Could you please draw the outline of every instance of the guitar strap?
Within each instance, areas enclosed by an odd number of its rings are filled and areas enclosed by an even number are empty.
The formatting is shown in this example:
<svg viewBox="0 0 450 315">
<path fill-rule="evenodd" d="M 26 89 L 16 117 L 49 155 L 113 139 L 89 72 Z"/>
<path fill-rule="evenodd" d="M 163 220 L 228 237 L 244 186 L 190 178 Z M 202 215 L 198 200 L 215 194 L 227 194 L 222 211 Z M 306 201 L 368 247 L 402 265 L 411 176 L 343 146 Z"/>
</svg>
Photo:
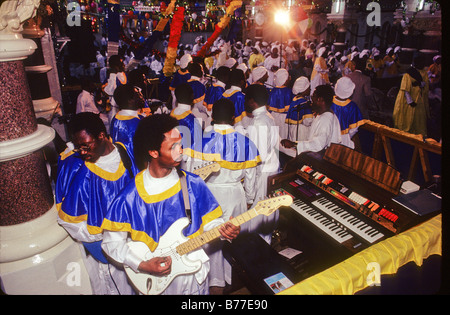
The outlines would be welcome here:
<svg viewBox="0 0 450 315">
<path fill-rule="evenodd" d="M 186 176 L 180 171 L 179 170 L 179 174 L 181 186 L 185 208 L 187 219 L 188 217 L 190 224 L 191 222 L 191 210 L 189 200 L 189 196 L 187 187 Z"/>
</svg>

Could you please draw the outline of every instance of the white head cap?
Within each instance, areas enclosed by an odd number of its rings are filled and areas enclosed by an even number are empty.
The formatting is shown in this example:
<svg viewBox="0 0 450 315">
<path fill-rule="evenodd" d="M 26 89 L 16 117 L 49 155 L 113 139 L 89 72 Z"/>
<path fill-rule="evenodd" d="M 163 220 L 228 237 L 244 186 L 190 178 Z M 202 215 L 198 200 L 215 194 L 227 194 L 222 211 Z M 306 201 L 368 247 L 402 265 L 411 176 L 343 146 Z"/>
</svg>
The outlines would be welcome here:
<svg viewBox="0 0 450 315">
<path fill-rule="evenodd" d="M 289 77 L 289 74 L 287 70 L 283 68 L 282 68 L 278 70 L 277 70 L 274 75 L 274 80 L 275 86 L 283 86 L 286 82 Z"/>
<path fill-rule="evenodd" d="M 355 88 L 355 85 L 351 79 L 347 77 L 342 77 L 336 82 L 335 89 L 335 95 L 342 99 L 346 99 L 350 97 L 353 93 Z"/>
<path fill-rule="evenodd" d="M 255 67 L 252 71 L 252 77 L 254 82 L 255 82 L 262 78 L 268 72 L 266 68 L 262 66 L 257 66 L 259 67 Z"/>
<path fill-rule="evenodd" d="M 303 76 L 302 76 L 298 78 L 297 78 L 293 86 L 292 91 L 294 95 L 296 95 L 305 91 L 310 87 L 310 83 L 307 77 Z"/>
<path fill-rule="evenodd" d="M 225 66 L 229 68 L 233 67 L 237 62 L 236 59 L 232 58 L 230 58 L 226 60 L 224 66 Z"/>
<path fill-rule="evenodd" d="M 317 55 L 319 56 L 319 57 L 323 55 L 326 50 L 326 47 L 321 47 L 318 51 Z"/>
<path fill-rule="evenodd" d="M 245 73 L 248 69 L 247 65 L 244 63 L 240 63 L 242 64 L 239 64 L 236 68 L 241 70 Z"/>
<path fill-rule="evenodd" d="M 183 69 L 187 67 L 189 63 L 193 60 L 191 55 L 189 54 L 185 54 L 181 57 L 180 62 L 180 67 Z"/>
</svg>

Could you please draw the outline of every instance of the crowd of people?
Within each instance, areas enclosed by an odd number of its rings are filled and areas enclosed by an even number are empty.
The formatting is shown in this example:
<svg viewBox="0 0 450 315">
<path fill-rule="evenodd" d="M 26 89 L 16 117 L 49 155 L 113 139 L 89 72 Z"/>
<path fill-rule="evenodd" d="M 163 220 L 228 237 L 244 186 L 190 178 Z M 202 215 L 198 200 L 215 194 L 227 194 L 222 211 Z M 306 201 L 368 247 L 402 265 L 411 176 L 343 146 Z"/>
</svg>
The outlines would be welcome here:
<svg viewBox="0 0 450 315">
<path fill-rule="evenodd" d="M 84 84 L 77 105 L 77 114 L 70 122 L 70 142 L 58 161 L 56 193 L 60 224 L 86 249 L 85 261 L 95 294 L 137 294 L 124 271 L 124 266 L 138 273 L 147 273 L 160 277 L 169 275 L 174 262 L 171 255 L 149 258 L 135 251 L 131 243 L 143 242 L 152 250 L 157 248 L 163 236 L 178 219 L 188 217 L 190 222 L 182 234 L 188 238 L 220 226 L 220 237 L 187 255 L 190 260 L 201 261 L 201 266 L 196 272 L 175 277 L 163 294 L 222 294 L 226 286 L 231 284 L 231 267 L 222 252 L 223 241 L 235 239 L 240 233 L 257 233 L 269 244 L 278 219 L 278 211 L 269 216 L 259 216 L 239 226 L 228 221 L 250 209 L 271 194 L 267 189 L 268 177 L 280 172 L 284 162 L 306 151 L 320 152 L 335 142 L 355 149 L 353 138 L 369 115 L 365 102 L 371 92 L 370 79 L 400 75 L 398 60 L 399 47 L 389 48 L 382 54 L 377 48 L 360 50 L 355 45 L 342 53 L 323 42 L 318 43 L 305 40 L 299 43 L 292 41 L 282 47 L 279 42 L 251 41 L 230 43 L 218 38 L 206 57 L 198 57 L 195 50 L 201 46 L 203 38 L 198 38 L 191 51 L 190 46 L 180 45 L 176 68 L 167 87 L 169 99 L 161 100 L 148 98 L 149 77 L 160 77 L 165 53 L 151 54 L 143 60 L 136 60 L 130 50 L 124 49 L 124 54 L 110 56 L 102 89 L 108 100 L 108 110 L 102 112 L 89 84 Z M 427 92 L 430 87 L 439 88 L 440 56 L 436 56 L 434 66 L 426 68 L 419 55 L 403 77 L 393 116 L 396 126 L 406 131 L 426 134 Z M 195 172 L 210 163 L 218 163 L 221 169 L 203 180 Z"/>
</svg>

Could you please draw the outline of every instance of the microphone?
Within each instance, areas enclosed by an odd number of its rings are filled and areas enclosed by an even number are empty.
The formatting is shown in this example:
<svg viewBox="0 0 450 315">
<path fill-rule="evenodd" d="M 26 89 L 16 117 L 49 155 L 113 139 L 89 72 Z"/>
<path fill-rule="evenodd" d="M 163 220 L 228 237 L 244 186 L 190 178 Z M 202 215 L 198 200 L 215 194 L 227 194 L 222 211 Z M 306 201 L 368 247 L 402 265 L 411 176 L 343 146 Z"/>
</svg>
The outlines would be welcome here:
<svg viewBox="0 0 450 315">
<path fill-rule="evenodd" d="M 308 101 L 298 104 L 295 106 L 294 111 L 300 112 L 298 111 L 300 111 L 302 107 L 311 107 L 312 103 L 312 102 L 308 100 Z"/>
</svg>

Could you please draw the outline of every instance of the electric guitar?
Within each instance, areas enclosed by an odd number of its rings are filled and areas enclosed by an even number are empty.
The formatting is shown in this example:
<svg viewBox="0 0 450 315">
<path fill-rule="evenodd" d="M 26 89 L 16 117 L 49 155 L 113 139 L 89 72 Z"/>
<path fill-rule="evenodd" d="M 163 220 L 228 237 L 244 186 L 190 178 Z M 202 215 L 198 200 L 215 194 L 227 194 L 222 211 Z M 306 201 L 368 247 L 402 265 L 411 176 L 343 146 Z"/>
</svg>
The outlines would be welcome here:
<svg viewBox="0 0 450 315">
<path fill-rule="evenodd" d="M 125 266 L 126 274 L 137 290 L 146 295 L 155 295 L 159 294 L 165 290 L 177 275 L 190 274 L 197 272 L 203 266 L 201 261 L 192 261 L 185 255 L 197 249 L 203 245 L 221 236 L 219 230 L 221 225 L 196 237 L 190 239 L 184 236 L 181 232 L 189 225 L 189 218 L 183 217 L 174 222 L 162 237 L 160 238 L 158 246 L 153 253 L 144 242 L 129 242 L 128 245 L 132 251 L 136 254 L 144 261 L 150 260 L 155 257 L 165 257 L 170 256 L 172 260 L 171 271 L 169 275 L 161 277 L 152 275 L 147 273 L 134 272 L 130 267 Z M 282 206 L 288 206 L 292 204 L 293 200 L 290 195 L 283 195 L 260 201 L 250 210 L 230 220 L 233 225 L 238 226 L 252 219 L 261 214 L 268 216 Z"/>
<path fill-rule="evenodd" d="M 204 180 L 206 180 L 206 179 L 211 173 L 219 171 L 221 167 L 217 162 L 210 162 L 205 165 L 201 165 L 203 166 L 196 168 L 191 172 L 199 176 Z"/>
</svg>

